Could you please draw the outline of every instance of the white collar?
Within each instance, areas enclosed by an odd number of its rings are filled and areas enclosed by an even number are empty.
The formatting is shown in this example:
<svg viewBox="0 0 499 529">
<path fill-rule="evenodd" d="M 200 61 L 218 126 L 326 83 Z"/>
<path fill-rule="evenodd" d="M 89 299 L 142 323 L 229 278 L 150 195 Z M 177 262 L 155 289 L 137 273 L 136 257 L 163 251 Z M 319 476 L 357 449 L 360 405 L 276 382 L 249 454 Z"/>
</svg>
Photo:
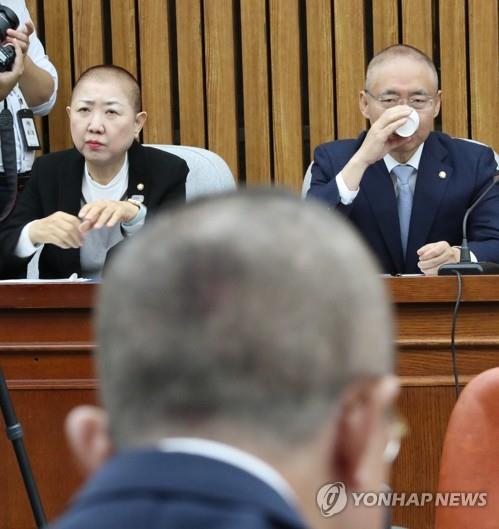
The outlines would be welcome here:
<svg viewBox="0 0 499 529">
<path fill-rule="evenodd" d="M 261 459 L 253 455 L 229 445 L 215 441 L 199 438 L 177 438 L 166 438 L 159 440 L 158 447 L 161 451 L 168 452 L 176 452 L 202 456 L 217 460 L 239 468 L 256 477 L 264 482 L 283 497 L 290 505 L 296 505 L 295 495 L 291 488 L 284 478 L 273 468 Z"/>
<path fill-rule="evenodd" d="M 409 165 L 418 170 L 423 148 L 424 146 L 424 141 L 417 149 L 411 157 L 404 165 Z M 400 162 L 394 159 L 390 154 L 386 154 L 383 158 L 384 161 L 389 173 L 392 171 L 395 166 L 400 165 Z"/>
<path fill-rule="evenodd" d="M 106 184 L 101 184 L 92 179 L 91 175 L 89 173 L 87 164 L 85 161 L 84 170 L 84 178 L 87 182 L 89 186 L 100 189 L 112 188 L 118 185 L 118 183 L 128 178 L 128 154 L 126 151 L 125 158 L 123 164 L 115 176 Z"/>
</svg>

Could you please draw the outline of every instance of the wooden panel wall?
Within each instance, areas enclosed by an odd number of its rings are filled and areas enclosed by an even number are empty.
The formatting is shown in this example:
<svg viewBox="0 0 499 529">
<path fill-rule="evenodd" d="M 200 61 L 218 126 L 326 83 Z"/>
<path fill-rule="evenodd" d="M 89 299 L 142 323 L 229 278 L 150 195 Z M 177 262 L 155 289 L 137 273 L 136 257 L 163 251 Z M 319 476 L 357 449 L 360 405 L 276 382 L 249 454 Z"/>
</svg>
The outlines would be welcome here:
<svg viewBox="0 0 499 529">
<path fill-rule="evenodd" d="M 335 136 L 336 131 L 334 118 L 335 110 L 333 76 L 333 57 L 334 53 L 333 44 L 332 9 L 330 0 L 311 0 L 306 3 L 307 37 L 308 85 L 309 119 L 310 131 L 310 155 L 313 156 L 313 148 L 319 144 Z"/>
<path fill-rule="evenodd" d="M 398 4 L 397 0 L 373 0 L 372 6 L 373 10 L 373 52 L 377 53 L 386 47 L 399 43 L 398 30 L 399 32 L 398 13 Z"/>
<path fill-rule="evenodd" d="M 241 34 L 243 73 L 243 89 L 245 144 L 246 182 L 250 184 L 270 184 L 272 176 L 271 159 L 270 126 L 269 89 L 268 76 L 269 69 L 266 6 L 265 0 L 241 0 Z"/>
<path fill-rule="evenodd" d="M 287 184 L 297 189 L 300 187 L 303 171 L 303 158 L 302 101 L 300 71 L 301 54 L 300 45 L 300 25 L 299 0 L 270 0 L 271 63 L 272 91 L 272 106 L 274 145 L 274 180 L 276 184 L 281 185 Z"/>
<path fill-rule="evenodd" d="M 473 136 L 479 138 L 483 137 L 487 138 L 490 134 L 495 134 L 495 138 L 491 138 L 497 149 L 498 139 L 498 88 L 499 84 L 498 51 L 499 46 L 498 37 L 498 1 L 469 0 L 468 6 L 469 12 L 469 30 L 470 36 L 469 49 L 470 65 L 471 117 L 471 132 Z"/>
<path fill-rule="evenodd" d="M 176 5 L 177 64 L 178 72 L 178 100 L 179 106 L 180 140 L 181 144 L 202 147 L 206 147 L 206 116 L 204 72 L 202 8 L 200 0 L 177 0 Z M 160 135 L 155 142 L 164 143 Z"/>
<path fill-rule="evenodd" d="M 211 0 L 204 3 L 205 54 L 206 76 L 206 90 L 208 130 L 208 138 L 207 147 L 221 155 L 226 161 L 234 174 L 238 174 L 237 138 L 238 132 L 236 104 L 236 61 L 235 57 L 237 44 L 235 36 L 234 25 L 235 12 L 232 0 Z"/>
<path fill-rule="evenodd" d="M 73 0 L 72 7 L 73 39 L 74 69 L 77 76 L 91 66 L 104 62 L 104 43 L 102 11 L 102 0 Z"/>
<path fill-rule="evenodd" d="M 359 110 L 358 103 L 358 94 L 364 85 L 364 73 L 366 65 L 365 54 L 365 40 L 358 37 L 365 34 L 364 5 L 364 0 L 335 0 L 334 4 L 335 34 L 335 55 L 336 59 L 334 72 L 336 81 L 337 111 L 336 115 L 337 127 L 337 137 L 342 138 L 355 137 L 365 126 L 365 121 Z"/>
<path fill-rule="evenodd" d="M 440 20 L 448 21 L 440 26 L 440 42 L 453 44 L 450 46 L 446 46 L 442 51 L 440 59 L 441 68 L 442 106 L 442 120 L 445 125 L 445 130 L 454 136 L 468 137 L 468 130 L 469 116 L 467 103 L 469 92 L 467 81 L 467 66 L 466 9 L 464 0 L 440 0 Z"/>
<path fill-rule="evenodd" d="M 477 139 L 498 148 L 498 0 L 26 0 L 47 51 L 59 71 L 59 99 L 50 116 L 42 121 L 45 151 L 62 149 L 71 145 L 65 110 L 75 78 L 89 65 L 114 62 L 125 67 L 137 75 L 142 86 L 144 107 L 150 115 L 142 136 L 146 143 L 179 143 L 211 148 L 226 160 L 238 179 L 250 185 L 284 185 L 297 190 L 315 147 L 324 141 L 355 136 L 366 125 L 358 109 L 358 91 L 363 88 L 364 70 L 372 55 L 387 45 L 404 41 L 422 49 L 433 58 L 439 71 L 443 93 L 442 113 L 435 126 L 453 135 Z"/>
<path fill-rule="evenodd" d="M 139 0 L 139 19 L 141 59 L 140 64 L 140 77 L 142 81 L 142 100 L 145 109 L 163 109 L 163 112 L 151 112 L 148 116 L 147 128 L 144 132 L 143 138 L 145 143 L 154 143 L 156 138 L 164 138 L 164 143 L 173 144 L 173 117 L 171 100 L 172 84 L 171 64 L 169 51 L 170 45 L 169 13 L 167 7 L 167 0 L 157 0 L 152 4 L 146 0 Z M 155 77 L 157 69 L 166 74 Z M 160 40 L 156 37 L 160 34 L 164 35 Z"/>
</svg>

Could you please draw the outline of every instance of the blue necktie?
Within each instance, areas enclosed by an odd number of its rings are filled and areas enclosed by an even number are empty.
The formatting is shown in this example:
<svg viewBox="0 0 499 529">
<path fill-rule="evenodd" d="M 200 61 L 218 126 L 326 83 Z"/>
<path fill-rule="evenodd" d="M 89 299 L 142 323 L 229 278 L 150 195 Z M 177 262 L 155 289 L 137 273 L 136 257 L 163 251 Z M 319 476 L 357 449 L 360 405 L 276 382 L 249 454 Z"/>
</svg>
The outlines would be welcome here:
<svg viewBox="0 0 499 529">
<path fill-rule="evenodd" d="M 413 196 L 410 187 L 410 178 L 413 173 L 414 169 L 412 166 L 406 165 L 397 165 L 392 170 L 397 178 L 398 184 L 398 209 L 400 228 L 401 239 L 403 251 L 404 259 L 406 255 L 408 237 L 412 208 Z"/>
</svg>

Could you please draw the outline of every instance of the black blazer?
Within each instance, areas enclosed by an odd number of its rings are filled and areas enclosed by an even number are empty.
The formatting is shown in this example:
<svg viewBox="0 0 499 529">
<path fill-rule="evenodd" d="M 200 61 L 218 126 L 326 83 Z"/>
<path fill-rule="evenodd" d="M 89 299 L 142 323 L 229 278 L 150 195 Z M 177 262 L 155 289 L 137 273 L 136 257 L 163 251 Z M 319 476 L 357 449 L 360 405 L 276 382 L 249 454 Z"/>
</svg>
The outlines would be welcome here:
<svg viewBox="0 0 499 529">
<path fill-rule="evenodd" d="M 54 529 L 148 529 L 180 528 L 187 529 L 220 528 L 229 529 L 305 529 L 305 525 L 298 512 L 275 491 L 258 478 L 237 467 L 207 457 L 180 453 L 165 453 L 155 450 L 137 451 L 122 452 L 112 458 L 88 482 L 65 515 L 50 527 Z"/>
<path fill-rule="evenodd" d="M 48 154 L 37 159 L 32 167 L 32 174 L 10 218 L 4 222 L 0 230 L 0 278 L 12 278 L 25 277 L 29 258 L 22 259 L 14 256 L 14 251 L 23 227 L 32 220 L 43 218 L 57 211 L 62 211 L 75 215 L 79 213 L 84 165 L 84 158 L 76 149 Z M 149 210 L 145 221 L 150 218 L 150 213 L 173 202 L 185 201 L 185 182 L 189 170 L 184 160 L 172 154 L 134 142 L 128 152 L 129 169 L 128 196 L 143 195 L 145 204 Z M 39 263 L 40 278 L 65 278 L 76 272 L 81 276 L 80 249 L 62 249 L 54 245 L 46 244 L 41 253 Z"/>
</svg>

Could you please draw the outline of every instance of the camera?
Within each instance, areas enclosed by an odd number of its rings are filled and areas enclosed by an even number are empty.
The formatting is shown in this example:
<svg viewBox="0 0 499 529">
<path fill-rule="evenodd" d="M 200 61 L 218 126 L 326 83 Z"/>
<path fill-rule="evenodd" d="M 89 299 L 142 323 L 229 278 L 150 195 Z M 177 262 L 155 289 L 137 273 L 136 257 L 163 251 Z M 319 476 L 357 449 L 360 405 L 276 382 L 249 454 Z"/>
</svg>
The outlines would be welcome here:
<svg viewBox="0 0 499 529">
<path fill-rule="evenodd" d="M 7 32 L 8 28 L 15 29 L 19 26 L 19 20 L 16 14 L 12 9 L 0 4 L 0 42 L 3 42 L 7 36 Z M 15 59 L 16 54 L 14 46 L 9 44 L 4 46 L 0 46 L 0 72 L 11 70 L 12 65 Z"/>
</svg>

